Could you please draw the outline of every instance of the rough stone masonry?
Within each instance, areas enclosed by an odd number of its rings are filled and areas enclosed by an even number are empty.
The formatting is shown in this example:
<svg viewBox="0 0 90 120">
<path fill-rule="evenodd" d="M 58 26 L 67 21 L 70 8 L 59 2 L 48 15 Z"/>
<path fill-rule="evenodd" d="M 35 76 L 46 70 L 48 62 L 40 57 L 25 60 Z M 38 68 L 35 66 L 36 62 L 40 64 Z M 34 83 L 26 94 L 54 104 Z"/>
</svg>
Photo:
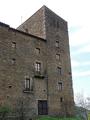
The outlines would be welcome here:
<svg viewBox="0 0 90 120">
<path fill-rule="evenodd" d="M 71 65 L 70 58 L 69 42 L 68 33 L 67 22 L 63 19 L 57 15 L 48 8 L 44 6 L 41 8 L 22 24 L 16 29 L 10 27 L 10 26 L 3 23 L 0 23 L 0 106 L 3 105 L 7 105 L 14 109 L 16 109 L 16 107 L 20 107 L 20 105 L 23 105 L 25 112 L 26 116 L 44 115 L 67 116 L 72 116 L 74 113 L 74 100 L 73 96 L 72 79 Z M 21 103 L 18 105 L 19 101 Z"/>
</svg>

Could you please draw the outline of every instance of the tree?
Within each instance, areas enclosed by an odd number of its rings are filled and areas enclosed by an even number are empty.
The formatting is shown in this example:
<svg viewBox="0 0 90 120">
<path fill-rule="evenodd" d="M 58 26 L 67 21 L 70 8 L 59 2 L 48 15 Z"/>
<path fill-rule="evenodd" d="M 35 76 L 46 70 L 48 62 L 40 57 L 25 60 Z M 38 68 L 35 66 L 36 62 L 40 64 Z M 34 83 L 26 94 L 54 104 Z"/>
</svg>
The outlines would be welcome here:
<svg viewBox="0 0 90 120">
<path fill-rule="evenodd" d="M 30 99 L 28 98 L 26 98 L 22 96 L 20 97 L 18 97 L 16 103 L 15 109 L 16 115 L 17 116 L 19 120 L 26 120 L 26 118 L 30 116 L 27 115 L 31 115 L 29 114 L 30 110 L 31 110 L 33 109 L 29 107 L 31 107 L 29 101 L 30 103 Z"/>
<path fill-rule="evenodd" d="M 79 109 L 76 109 L 76 114 L 78 114 L 83 118 L 81 119 L 88 120 L 88 109 L 90 105 L 90 98 L 85 98 L 84 95 L 79 93 L 80 94 L 77 94 L 75 101 L 76 99 L 76 106 L 78 107 L 75 107 Z"/>
<path fill-rule="evenodd" d="M 90 97 L 87 97 L 86 102 L 87 100 L 87 109 L 90 110 Z"/>
<path fill-rule="evenodd" d="M 25 108 L 24 101 L 23 97 L 19 98 L 18 97 L 16 108 L 16 116 L 20 117 L 19 118 L 19 120 L 25 120 Z"/>
</svg>

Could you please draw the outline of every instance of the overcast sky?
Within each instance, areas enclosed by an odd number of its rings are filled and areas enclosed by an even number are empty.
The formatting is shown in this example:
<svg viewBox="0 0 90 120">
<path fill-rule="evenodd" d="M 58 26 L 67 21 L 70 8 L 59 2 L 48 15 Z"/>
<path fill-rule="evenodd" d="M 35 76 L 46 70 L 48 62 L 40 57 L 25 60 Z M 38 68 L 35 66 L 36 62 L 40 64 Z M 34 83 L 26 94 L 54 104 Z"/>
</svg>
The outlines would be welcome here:
<svg viewBox="0 0 90 120">
<path fill-rule="evenodd" d="M 85 96 L 89 96 L 90 98 L 90 13 L 89 15 L 90 9 L 90 5 L 89 0 L 0 0 L 0 21 L 10 25 L 10 26 L 15 28 L 18 26 L 28 18 L 34 13 L 41 7 L 44 5 L 45 5 L 48 7 L 57 14 L 63 18 L 67 21 L 68 21 L 69 35 L 70 46 L 71 58 L 72 67 L 73 81 L 74 92 L 75 94 L 79 93 L 83 93 Z"/>
</svg>

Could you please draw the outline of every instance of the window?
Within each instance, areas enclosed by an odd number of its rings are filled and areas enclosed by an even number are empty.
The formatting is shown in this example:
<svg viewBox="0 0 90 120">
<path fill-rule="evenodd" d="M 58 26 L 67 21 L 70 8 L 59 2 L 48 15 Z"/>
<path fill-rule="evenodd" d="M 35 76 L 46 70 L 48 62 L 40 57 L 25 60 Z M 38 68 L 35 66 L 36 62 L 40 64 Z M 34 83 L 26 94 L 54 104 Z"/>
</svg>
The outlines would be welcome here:
<svg viewBox="0 0 90 120">
<path fill-rule="evenodd" d="M 7 86 L 10 88 L 12 88 L 12 85 Z"/>
<path fill-rule="evenodd" d="M 12 42 L 12 48 L 16 48 L 16 42 Z"/>
<path fill-rule="evenodd" d="M 26 27 L 25 32 L 28 33 L 28 29 Z"/>
<path fill-rule="evenodd" d="M 62 74 L 61 67 L 57 67 L 57 71 L 60 76 Z"/>
<path fill-rule="evenodd" d="M 33 91 L 33 82 L 32 78 L 26 78 L 25 81 L 25 90 L 29 91 Z"/>
<path fill-rule="evenodd" d="M 60 60 L 60 54 L 56 54 L 56 60 Z"/>
<path fill-rule="evenodd" d="M 61 96 L 60 101 L 61 102 L 63 102 L 63 98 Z"/>
<path fill-rule="evenodd" d="M 30 78 L 26 78 L 25 81 L 25 89 L 27 90 L 28 89 L 29 91 L 30 87 Z"/>
<path fill-rule="evenodd" d="M 16 59 L 14 58 L 13 57 L 11 62 L 13 63 L 11 64 L 15 64 L 16 63 Z"/>
<path fill-rule="evenodd" d="M 41 63 L 40 62 L 36 62 L 35 65 L 35 71 L 40 72 L 41 70 Z"/>
<path fill-rule="evenodd" d="M 56 47 L 59 47 L 59 41 L 56 41 Z"/>
<path fill-rule="evenodd" d="M 47 115 L 48 113 L 48 104 L 47 100 L 38 100 L 38 115 Z"/>
<path fill-rule="evenodd" d="M 58 90 L 61 91 L 62 91 L 62 82 L 58 82 Z"/>
<path fill-rule="evenodd" d="M 40 53 L 40 48 L 36 48 L 36 50 L 35 50 L 37 55 L 41 54 Z"/>
</svg>

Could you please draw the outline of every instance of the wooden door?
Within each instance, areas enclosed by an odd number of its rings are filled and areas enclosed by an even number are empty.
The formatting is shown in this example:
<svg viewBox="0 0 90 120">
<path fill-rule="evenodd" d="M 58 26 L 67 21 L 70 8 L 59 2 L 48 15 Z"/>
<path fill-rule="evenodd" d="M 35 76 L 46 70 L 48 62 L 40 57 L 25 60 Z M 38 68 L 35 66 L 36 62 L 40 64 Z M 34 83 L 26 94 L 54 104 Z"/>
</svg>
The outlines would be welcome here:
<svg viewBox="0 0 90 120">
<path fill-rule="evenodd" d="M 38 100 L 38 115 L 47 115 L 48 113 L 48 109 L 47 100 Z"/>
</svg>

